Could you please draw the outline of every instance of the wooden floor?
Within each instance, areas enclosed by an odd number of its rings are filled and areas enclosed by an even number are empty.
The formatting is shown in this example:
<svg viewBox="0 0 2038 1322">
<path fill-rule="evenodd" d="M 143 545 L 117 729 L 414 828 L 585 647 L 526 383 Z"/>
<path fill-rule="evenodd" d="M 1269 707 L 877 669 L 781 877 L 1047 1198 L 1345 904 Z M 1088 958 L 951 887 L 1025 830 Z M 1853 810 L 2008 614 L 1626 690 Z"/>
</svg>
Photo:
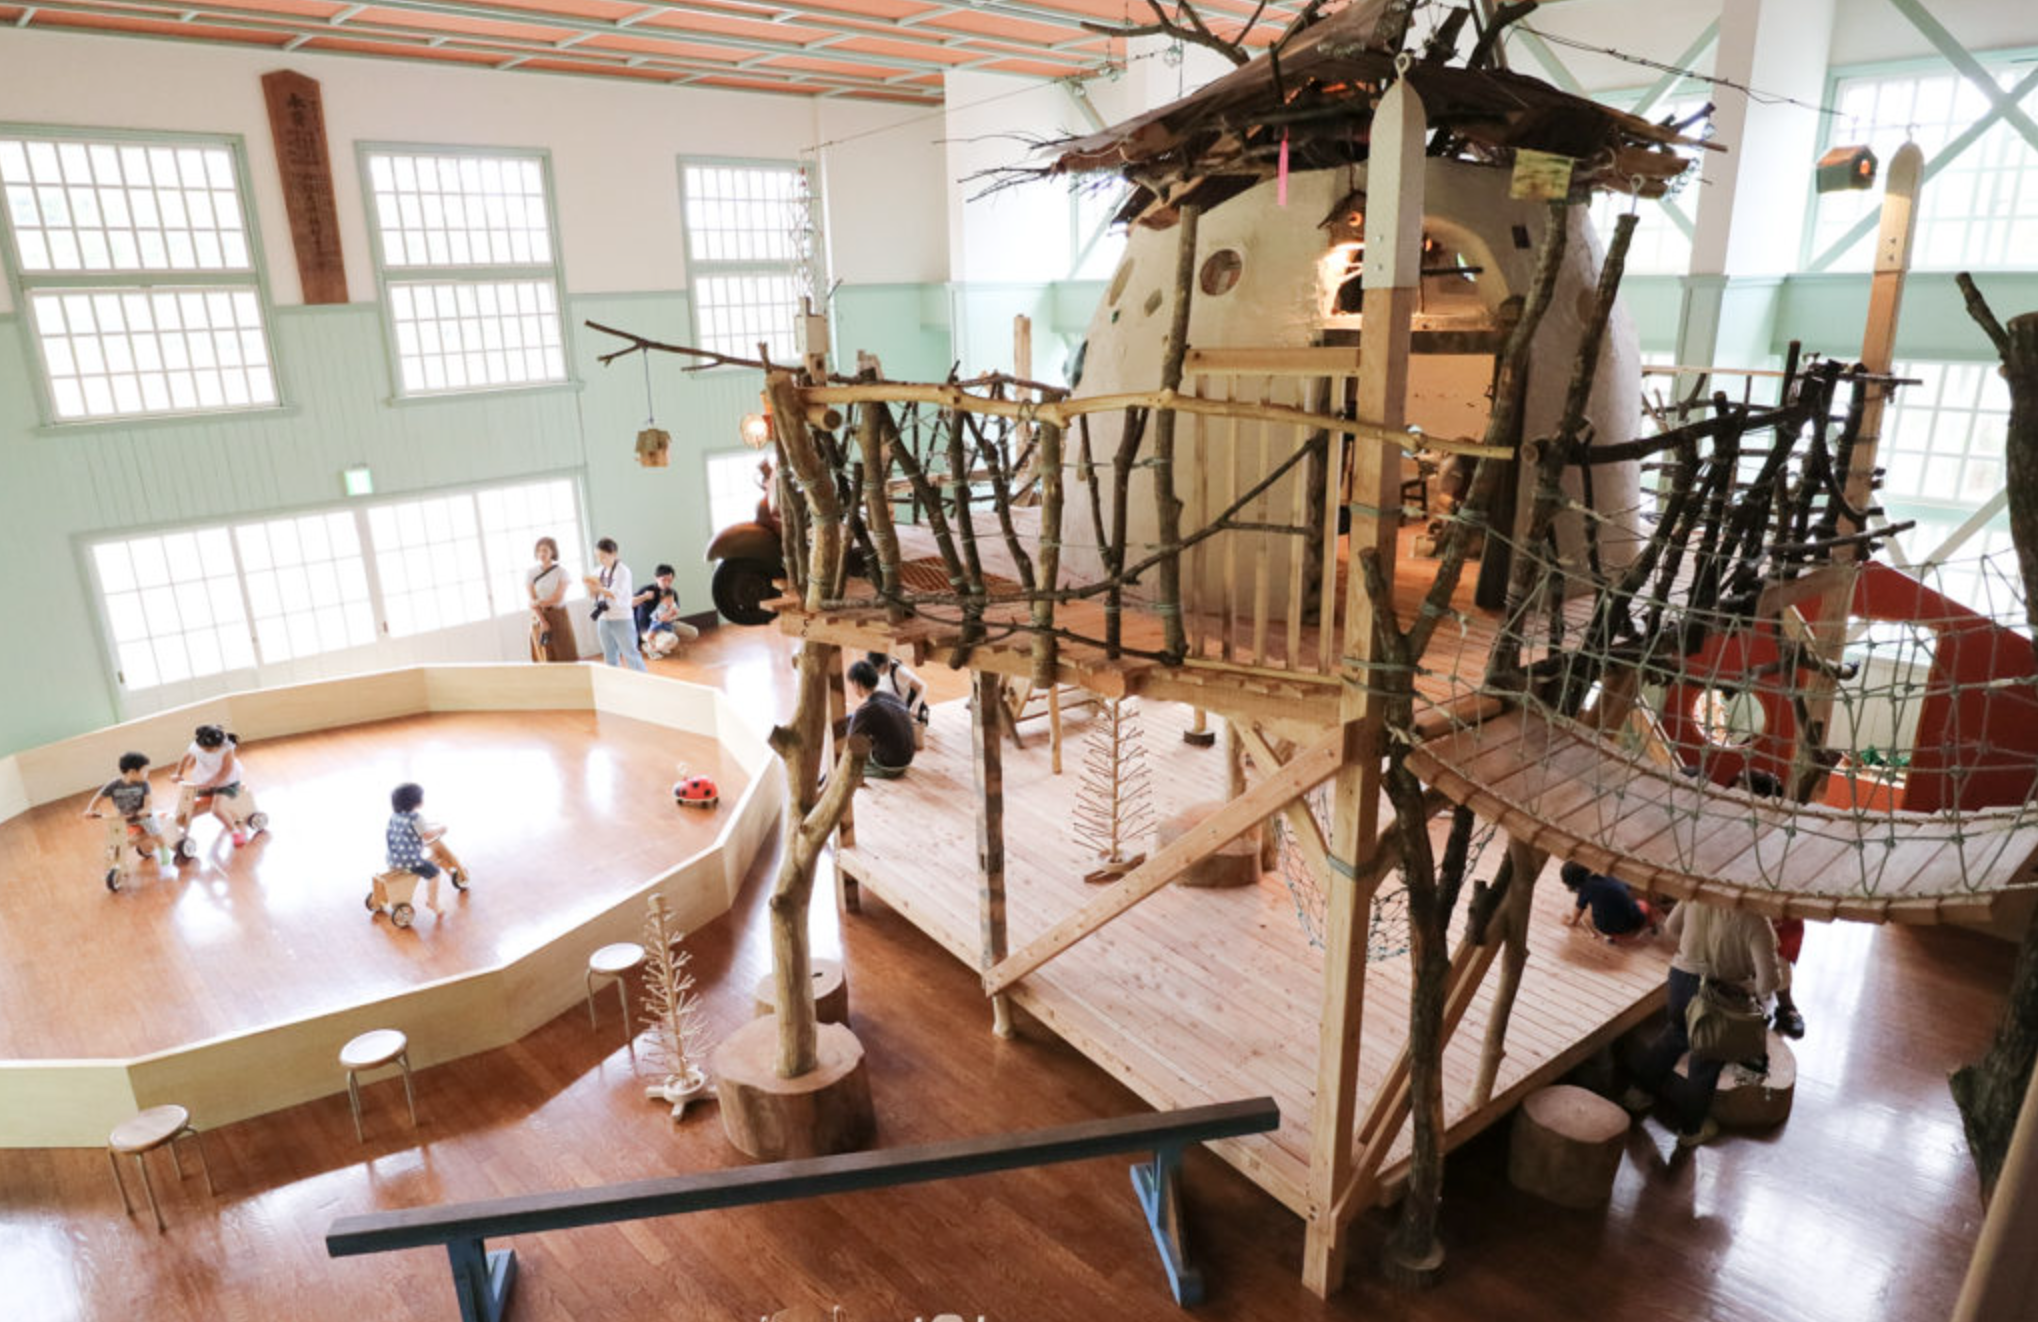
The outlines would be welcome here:
<svg viewBox="0 0 2038 1322">
<path fill-rule="evenodd" d="M 1215 1148 L 1298 1214 L 1305 1208 L 1323 960 L 1298 919 L 1297 901 L 1277 873 L 1255 887 L 1229 890 L 1164 889 L 1028 977 L 1014 992 L 1019 1003 L 1155 1106 L 1187 1106 L 1267 1093 L 1277 1098 L 1284 1118 L 1280 1131 L 1216 1144 Z M 1479 996 L 1445 1059 L 1452 1143 L 1461 1142 L 1512 1107 L 1513 1095 L 1561 1072 L 1648 1013 L 1660 998 L 1669 952 L 1663 947 L 1616 950 L 1559 925 L 1566 901 L 1552 869 L 1538 896 L 1535 938 L 1493 1104 L 1476 1110 L 1468 1106 L 1491 994 Z M 856 842 L 840 865 L 973 967 L 981 952 L 968 711 L 960 701 L 937 708 L 927 746 L 903 780 L 875 784 L 858 799 Z M 1015 951 L 1098 893 L 1080 879 L 1096 862 L 1066 827 L 1079 796 L 1086 712 L 1066 722 L 1065 772 L 1053 777 L 1043 722 L 1022 750 L 1005 749 L 1008 930 Z M 1224 752 L 1183 743 L 1190 713 L 1171 703 L 1140 705 L 1156 819 L 1225 795 Z M 1358 1097 L 1365 1108 L 1404 1042 L 1410 966 L 1392 922 L 1385 943 L 1394 952 L 1369 967 Z M 1503 851 L 1497 841 L 1476 863 L 1474 875 L 1489 878 Z M 1388 1157 L 1388 1174 L 1406 1157 L 1406 1135 Z"/>
<path fill-rule="evenodd" d="M 2011 949 L 1964 930 L 1814 926 L 1798 974 L 1799 999 L 1808 1017 L 1794 1118 L 1781 1131 L 1678 1154 L 1660 1123 L 1634 1130 L 1608 1209 L 1556 1210 L 1507 1186 L 1502 1132 L 1476 1139 L 1451 1160 L 1442 1221 L 1451 1256 L 1440 1288 L 1414 1297 L 1384 1287 L 1369 1269 L 1385 1222 L 1362 1220 L 1351 1287 L 1326 1304 L 1300 1288 L 1301 1223 L 1220 1161 L 1192 1152 L 1186 1188 L 1188 1232 L 1210 1279 L 1206 1321 L 1665 1322 L 1908 1322 L 1947 1316 L 1978 1227 L 1978 1201 L 1944 1076 L 1983 1050 L 2001 1008 Z M 332 1216 L 736 1164 L 710 1109 L 675 1128 L 639 1095 L 612 1014 L 597 1035 L 577 1009 L 517 1045 L 419 1073 L 420 1131 L 409 1130 L 393 1080 L 367 1086 L 368 1144 L 356 1144 L 343 1097 L 331 1097 L 207 1134 L 219 1198 L 156 1167 L 171 1229 L 163 1236 L 122 1215 L 100 1152 L 0 1150 L 0 1314 L 25 1322 L 146 1316 L 160 1321 L 443 1322 L 455 1316 L 443 1254 L 424 1252 L 331 1261 L 319 1241 Z M 958 1314 L 1001 1322 L 1072 1322 L 1175 1317 L 1121 1161 L 1103 1160 L 938 1185 L 519 1239 L 515 1322 L 657 1318 L 750 1319 L 791 1304 L 839 1305 L 853 1322 Z M 1069 1047 L 1025 1022 L 1016 1042 L 991 1036 L 975 974 L 878 901 L 842 927 L 826 902 L 815 906 L 816 950 L 846 957 L 885 1145 L 1136 1112 L 1144 1103 Z M 690 941 L 711 1022 L 724 1031 L 749 1013 L 750 986 L 768 965 L 763 862 L 730 917 Z M 754 696 L 761 714 L 785 713 L 786 643 L 767 630 L 723 630 L 670 670 Z M 955 675 L 928 667 L 937 694 L 960 693 Z"/>
<path fill-rule="evenodd" d="M 129 1057 L 375 999 L 422 983 L 502 963 L 615 902 L 662 869 L 712 843 L 719 823 L 714 814 L 680 812 L 668 793 L 679 760 L 714 778 L 732 801 L 747 780 L 713 741 L 633 719 L 587 711 L 437 714 L 379 721 L 247 745 L 242 763 L 272 829 L 237 851 L 208 816 L 194 828 L 202 855 L 178 870 L 146 866 L 143 879 L 112 895 L 102 886 L 103 825 L 78 816 L 87 795 L 48 804 L 0 824 L 0 1007 L 0 1059 Z M 381 869 L 389 790 L 408 779 L 426 786 L 428 819 L 442 822 L 475 880 L 465 895 L 442 888 L 443 918 L 422 910 L 408 933 L 369 916 L 363 905 L 371 873 Z M 175 806 L 165 767 L 154 778 L 159 808 Z"/>
</svg>

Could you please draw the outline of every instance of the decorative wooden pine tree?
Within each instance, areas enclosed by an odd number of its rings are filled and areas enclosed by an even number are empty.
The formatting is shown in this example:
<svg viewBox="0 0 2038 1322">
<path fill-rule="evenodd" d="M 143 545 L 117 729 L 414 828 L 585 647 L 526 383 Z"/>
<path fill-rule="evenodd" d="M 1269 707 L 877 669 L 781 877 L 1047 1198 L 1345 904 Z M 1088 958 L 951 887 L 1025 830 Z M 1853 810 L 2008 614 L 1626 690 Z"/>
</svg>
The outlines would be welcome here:
<svg viewBox="0 0 2038 1322">
<path fill-rule="evenodd" d="M 1136 699 L 1113 699 L 1098 704 L 1086 739 L 1072 824 L 1077 836 L 1097 850 L 1104 865 L 1084 876 L 1090 884 L 1111 881 L 1139 865 L 1145 854 L 1127 855 L 1128 846 L 1152 827 L 1150 776 Z"/>
<path fill-rule="evenodd" d="M 644 1054 L 663 1078 L 646 1088 L 647 1097 L 671 1104 L 671 1118 L 679 1120 L 690 1102 L 713 1094 L 703 1066 L 709 1050 L 699 997 L 693 992 L 694 980 L 687 968 L 692 955 L 681 946 L 685 935 L 670 930 L 663 893 L 654 893 L 648 900 L 643 942 L 647 952 L 643 1009 L 650 1026 Z"/>
</svg>

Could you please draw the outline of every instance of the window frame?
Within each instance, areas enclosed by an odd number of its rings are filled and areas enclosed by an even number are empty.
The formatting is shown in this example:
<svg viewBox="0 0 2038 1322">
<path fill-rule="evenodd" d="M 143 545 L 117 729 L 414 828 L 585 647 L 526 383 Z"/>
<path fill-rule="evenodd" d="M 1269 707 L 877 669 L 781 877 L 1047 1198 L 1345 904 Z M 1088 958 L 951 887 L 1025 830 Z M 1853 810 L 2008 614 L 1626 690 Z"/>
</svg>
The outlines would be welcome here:
<svg viewBox="0 0 2038 1322">
<path fill-rule="evenodd" d="M 813 218 L 813 285 L 817 314 L 827 315 L 826 291 L 829 287 L 827 241 L 819 163 L 795 158 L 746 157 L 681 153 L 676 159 L 676 185 L 678 192 L 681 257 L 685 268 L 690 344 L 707 349 L 702 331 L 700 277 L 707 275 L 790 275 L 797 282 L 799 263 L 695 259 L 692 254 L 692 236 L 688 221 L 687 169 L 691 167 L 790 170 L 802 174 L 812 204 L 810 212 Z M 747 370 L 732 364 L 715 364 L 702 370 Z M 790 333 L 797 339 L 799 310 L 795 305 Z M 750 345 L 744 356 L 755 350 Z"/>
<path fill-rule="evenodd" d="M 1883 79 L 1949 76 L 1956 80 L 1956 87 L 1967 81 L 1965 74 L 1940 53 L 1827 68 L 1820 104 L 1837 108 L 1842 82 L 1864 78 Z M 1804 213 L 1795 275 L 1865 276 L 1868 270 L 1841 265 L 1853 245 L 1816 268 L 1813 263 L 1823 255 L 1818 246 L 1818 195 L 1814 178 L 1806 178 L 1809 200 Z M 2021 45 L 1969 52 L 1975 61 L 1993 73 L 2003 66 L 2016 66 L 2038 58 L 2038 46 Z M 1824 116 L 1817 149 L 1821 156 L 1835 145 L 1852 145 L 1841 132 L 1852 123 L 1836 113 Z M 1879 200 L 1884 194 L 1887 160 L 1880 160 L 1873 192 Z M 1932 157 L 1927 155 L 1921 189 L 1930 188 Z M 1963 262 L 1943 268 L 1920 268 L 1914 262 L 1911 268 L 1950 271 L 1962 269 Z M 1856 242 L 1874 245 L 1874 228 Z M 2014 270 L 2019 268 L 1968 266 L 1974 270 Z M 1991 129 L 2006 126 L 2000 116 Z"/>
<path fill-rule="evenodd" d="M 373 264 L 390 389 L 387 404 L 405 406 L 487 395 L 581 390 L 567 292 L 563 242 L 550 149 L 482 145 L 360 140 L 355 143 L 356 163 L 371 258 Z M 375 153 L 531 160 L 537 163 L 543 183 L 551 260 L 549 268 L 560 329 L 563 375 L 558 380 L 475 386 L 413 393 L 405 388 L 390 284 L 432 283 L 471 284 L 527 281 L 541 277 L 539 264 L 511 265 L 417 266 L 390 271 L 384 251 L 381 222 L 369 160 Z"/>
<path fill-rule="evenodd" d="M 275 306 L 270 296 L 268 264 L 252 195 L 252 179 L 244 135 L 234 133 L 112 128 L 0 120 L 0 136 L 148 146 L 222 148 L 228 153 L 235 173 L 236 199 L 248 248 L 249 271 L 166 270 L 158 272 L 57 272 L 32 275 L 23 268 L 13 220 L 0 206 L 0 266 L 4 266 L 12 306 L 23 331 L 24 352 L 43 434 L 75 434 L 171 425 L 267 418 L 297 411 L 291 402 L 275 330 Z M 30 297 L 35 291 L 148 291 L 192 287 L 228 289 L 253 284 L 275 397 L 273 403 L 171 412 L 153 412 L 67 419 L 57 416 L 49 368 Z"/>
</svg>

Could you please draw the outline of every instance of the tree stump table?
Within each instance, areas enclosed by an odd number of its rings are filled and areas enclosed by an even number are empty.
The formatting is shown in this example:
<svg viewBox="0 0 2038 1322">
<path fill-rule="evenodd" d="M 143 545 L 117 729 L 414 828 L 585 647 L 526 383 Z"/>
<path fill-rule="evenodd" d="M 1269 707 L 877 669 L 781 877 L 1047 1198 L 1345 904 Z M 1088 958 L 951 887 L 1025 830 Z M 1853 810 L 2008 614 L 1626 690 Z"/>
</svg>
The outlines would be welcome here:
<svg viewBox="0 0 2038 1322">
<path fill-rule="evenodd" d="M 1194 888 L 1226 888 L 1250 886 L 1257 882 L 1260 874 L 1258 832 L 1248 831 L 1190 866 L 1176 878 L 1175 885 Z M 1225 806 L 1223 802 L 1206 802 L 1193 805 L 1160 822 L 1155 831 L 1155 852 L 1166 847 Z"/>
<path fill-rule="evenodd" d="M 796 1078 L 780 1078 L 776 1071 L 778 1025 L 775 1013 L 753 1019 L 729 1035 L 712 1053 L 711 1061 L 725 1134 L 731 1143 L 751 1158 L 769 1161 L 840 1154 L 866 1148 L 874 1137 L 875 1123 L 865 1054 L 855 1035 L 841 1024 L 819 1024 L 816 1068 Z"/>
<path fill-rule="evenodd" d="M 1631 1119 L 1619 1105 L 1579 1086 L 1555 1085 L 1531 1092 L 1517 1111 L 1510 1138 L 1509 1179 L 1515 1187 L 1561 1206 L 1584 1209 L 1598 1206 L 1609 1200 Z"/>
<path fill-rule="evenodd" d="M 849 1021 L 849 1000 L 844 967 L 840 961 L 816 958 L 811 963 L 817 1018 L 820 1023 L 846 1025 Z M 775 1009 L 774 974 L 767 972 L 754 984 L 753 995 L 756 1013 L 760 1015 L 772 1014 Z"/>
</svg>

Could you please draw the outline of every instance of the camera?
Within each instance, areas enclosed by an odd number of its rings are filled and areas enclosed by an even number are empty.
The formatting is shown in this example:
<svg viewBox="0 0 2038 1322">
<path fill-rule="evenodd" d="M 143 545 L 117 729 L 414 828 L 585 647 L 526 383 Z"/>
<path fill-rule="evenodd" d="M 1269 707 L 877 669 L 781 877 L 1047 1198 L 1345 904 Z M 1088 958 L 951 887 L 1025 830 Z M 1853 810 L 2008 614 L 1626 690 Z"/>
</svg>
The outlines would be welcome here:
<svg viewBox="0 0 2038 1322">
<path fill-rule="evenodd" d="M 596 602 L 590 611 L 589 618 L 598 622 L 610 608 L 611 603 L 604 599 Z"/>
</svg>

